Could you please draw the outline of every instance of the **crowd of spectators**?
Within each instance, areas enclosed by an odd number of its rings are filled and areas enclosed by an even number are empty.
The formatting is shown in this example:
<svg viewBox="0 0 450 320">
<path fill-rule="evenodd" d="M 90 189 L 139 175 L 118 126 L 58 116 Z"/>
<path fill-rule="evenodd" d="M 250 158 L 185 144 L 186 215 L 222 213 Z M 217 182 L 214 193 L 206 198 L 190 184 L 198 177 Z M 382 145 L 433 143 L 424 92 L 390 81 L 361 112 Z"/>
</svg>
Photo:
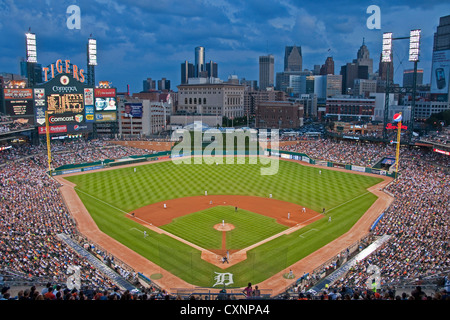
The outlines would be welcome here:
<svg viewBox="0 0 450 320">
<path fill-rule="evenodd" d="M 303 153 L 316 160 L 323 160 L 345 164 L 349 164 L 361 166 L 371 166 L 384 157 L 391 156 L 395 156 L 396 152 L 394 145 L 377 142 L 364 142 L 344 140 L 337 140 L 320 138 L 316 140 L 310 141 L 301 140 L 280 146 L 280 150 Z"/>
<path fill-rule="evenodd" d="M 2 151 L 0 166 L 0 269 L 12 271 L 30 279 L 46 279 L 55 285 L 63 285 L 54 295 L 61 299 L 81 299 L 89 291 L 89 299 L 118 299 L 113 294 L 116 284 L 100 272 L 84 258 L 79 256 L 55 236 L 60 233 L 76 236 L 76 227 L 58 191 L 58 184 L 45 173 L 47 162 L 45 148 L 23 145 Z M 380 266 L 382 283 L 388 285 L 403 280 L 422 278 L 450 272 L 449 241 L 449 225 L 448 204 L 450 185 L 448 177 L 449 156 L 422 150 L 402 148 L 399 178 L 386 189 L 395 196 L 394 202 L 386 211 L 374 230 L 374 236 L 391 235 L 391 239 L 381 248 L 357 264 L 341 279 L 325 292 L 319 293 L 319 299 L 374 299 L 397 299 L 396 294 L 387 289 L 376 294 L 366 288 L 367 277 L 366 270 L 371 265 Z M 283 148 L 287 150 L 306 153 L 313 158 L 360 165 L 371 165 L 381 157 L 393 155 L 394 147 L 389 145 L 319 139 L 314 141 L 303 141 Z M 146 153 L 153 151 L 111 144 L 106 141 L 78 141 L 51 144 L 54 154 L 53 161 L 58 165 L 99 160 Z M 67 278 L 67 268 L 71 265 L 79 266 L 83 284 L 90 290 L 72 292 L 63 286 Z M 144 287 L 140 293 L 123 292 L 122 299 L 169 299 L 174 297 L 169 294 L 152 288 L 150 292 Z M 45 299 L 45 295 L 31 289 L 13 298 L 22 299 L 26 296 L 35 299 Z M 311 296 L 306 286 L 298 289 L 302 299 Z M 115 270 L 126 277 L 130 271 L 116 266 Z M 107 257 L 96 247 L 97 255 Z M 444 291 L 439 298 L 448 298 Z M 411 299 L 412 294 L 405 294 Z"/>
<path fill-rule="evenodd" d="M 101 273 L 85 259 L 77 255 L 73 250 L 58 239 L 56 235 L 62 232 L 77 239 L 77 231 L 74 223 L 60 195 L 58 183 L 46 174 L 46 168 L 47 155 L 42 153 L 42 148 L 29 145 L 19 145 L 7 150 L 8 155 L 1 158 L 6 161 L 0 168 L 0 270 L 12 272 L 17 276 L 30 281 L 49 281 L 64 285 L 70 273 L 67 268 L 74 265 L 79 267 L 82 282 L 90 287 L 104 290 L 117 286 L 110 279 Z M 143 154 L 145 150 L 115 145 L 108 146 L 106 142 L 101 141 L 93 142 L 80 141 L 52 145 L 56 152 L 53 159 L 59 165 L 85 161 L 85 162 L 97 160 L 99 156 L 113 158 L 138 154 Z M 130 274 L 128 270 L 115 263 L 113 259 L 109 259 L 110 267 L 124 278 L 128 278 Z M 97 255 L 106 259 L 105 255 L 93 246 L 88 249 L 94 250 Z M 78 156 L 78 162 L 71 159 Z M 87 149 L 92 151 L 84 154 Z M 7 161 L 11 158 L 16 161 Z"/>
<path fill-rule="evenodd" d="M 29 121 L 13 120 L 10 116 L 2 115 L 0 117 L 0 134 L 3 133 L 8 133 L 12 132 L 29 128 L 33 128 L 34 126 L 29 123 L 27 122 Z"/>
<path fill-rule="evenodd" d="M 319 293 L 320 298 L 330 298 L 330 292 L 341 292 L 340 298 L 346 297 L 352 299 L 418 299 L 413 293 L 402 292 L 400 296 L 394 295 L 395 290 L 385 288 L 394 287 L 401 283 L 415 283 L 430 279 L 437 282 L 441 282 L 450 275 L 449 232 L 450 220 L 448 202 L 450 195 L 450 182 L 448 178 L 449 158 L 440 154 L 414 149 L 404 149 L 402 153 L 398 179 L 392 183 L 385 189 L 396 197 L 391 206 L 384 212 L 384 216 L 378 223 L 373 232 L 374 237 L 385 235 L 391 236 L 390 240 L 368 257 L 356 263 L 345 276 L 334 283 L 332 287 L 323 292 Z M 376 266 L 380 268 L 380 280 L 384 289 L 375 296 L 370 287 L 371 272 L 368 272 L 369 266 Z M 448 292 L 444 291 L 431 295 L 421 294 L 420 299 L 449 299 Z M 307 293 L 308 287 L 315 280 L 312 276 L 311 280 L 296 288 L 304 297 Z"/>
<path fill-rule="evenodd" d="M 114 144 L 104 140 L 85 140 L 78 139 L 70 141 L 60 141 L 56 140 L 51 143 L 52 164 L 54 168 L 64 165 L 70 164 L 92 162 L 107 159 L 117 159 L 133 155 L 143 155 L 156 152 L 156 151 Z M 21 159 L 28 156 L 32 156 L 42 166 L 47 167 L 48 159 L 47 152 L 47 148 L 45 144 L 41 144 L 38 146 L 34 146 L 28 143 L 23 144 L 17 144 L 10 148 L 0 153 L 0 165 L 8 161 Z"/>
<path fill-rule="evenodd" d="M 448 127 L 441 130 L 443 131 L 437 132 L 433 132 L 420 138 L 420 140 L 428 142 L 440 144 L 445 145 L 450 144 L 450 128 Z"/>
</svg>

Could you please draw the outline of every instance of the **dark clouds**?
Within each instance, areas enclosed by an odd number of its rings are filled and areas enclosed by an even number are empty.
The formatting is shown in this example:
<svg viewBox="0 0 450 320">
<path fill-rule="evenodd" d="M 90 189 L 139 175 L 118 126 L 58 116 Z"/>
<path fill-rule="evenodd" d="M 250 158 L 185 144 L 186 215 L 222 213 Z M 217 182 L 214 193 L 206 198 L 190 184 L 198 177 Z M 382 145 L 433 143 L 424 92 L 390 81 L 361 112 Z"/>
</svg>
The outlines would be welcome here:
<svg viewBox="0 0 450 320">
<path fill-rule="evenodd" d="M 245 0 L 162 0 L 156 1 L 140 0 L 130 1 L 108 0 L 54 0 L 40 1 L 25 0 L 19 1 L 7 0 L 0 2 L 0 72 L 18 72 L 18 62 L 24 55 L 24 33 L 30 28 L 37 34 L 39 62 L 46 66 L 59 58 L 70 59 L 79 66 L 86 63 L 86 43 L 90 33 L 98 40 L 99 64 L 96 71 L 97 80 L 110 80 L 122 91 L 130 84 L 132 92 L 142 90 L 142 80 L 148 77 L 155 79 L 167 78 L 171 80 L 173 89 L 180 81 L 180 64 L 185 60 L 194 61 L 194 48 L 200 45 L 206 47 L 206 61 L 213 60 L 219 64 L 219 75 L 223 80 L 233 73 L 248 79 L 258 79 L 258 56 L 267 53 L 275 54 L 275 72 L 281 71 L 285 45 L 302 45 L 304 68 L 312 69 L 315 64 L 324 64 L 329 49 L 335 60 L 336 72 L 340 71 L 340 66 L 356 58 L 356 53 L 364 37 L 374 62 L 374 70 L 377 70 L 383 32 L 389 31 L 406 36 L 411 28 L 421 28 L 424 35 L 420 67 L 429 70 L 431 66 L 432 39 L 440 17 L 450 13 L 450 6 L 438 1 L 396 1 L 394 6 L 391 1 L 351 1 Z M 382 30 L 370 30 L 366 28 L 367 8 L 371 4 L 380 5 Z M 74 4 L 81 8 L 81 30 L 69 30 L 66 25 L 67 7 Z M 397 45 L 396 61 L 398 74 L 408 67 L 408 62 L 404 60 L 406 45 Z"/>
</svg>

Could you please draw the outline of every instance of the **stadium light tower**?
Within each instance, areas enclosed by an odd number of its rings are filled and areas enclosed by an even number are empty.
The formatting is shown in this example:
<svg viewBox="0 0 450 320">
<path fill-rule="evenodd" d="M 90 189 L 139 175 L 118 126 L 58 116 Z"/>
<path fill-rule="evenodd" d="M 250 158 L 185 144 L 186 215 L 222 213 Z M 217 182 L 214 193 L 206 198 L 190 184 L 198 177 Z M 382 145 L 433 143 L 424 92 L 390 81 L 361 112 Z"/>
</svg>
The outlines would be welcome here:
<svg viewBox="0 0 450 320">
<path fill-rule="evenodd" d="M 27 72 L 28 86 L 31 87 L 35 85 L 36 84 L 35 67 L 37 63 L 37 53 L 36 36 L 35 34 L 30 32 L 31 27 L 25 35 L 26 37 L 26 62 Z"/>
<path fill-rule="evenodd" d="M 88 40 L 87 49 L 87 84 L 91 86 L 95 86 L 95 67 L 97 64 L 97 43 L 96 39 L 92 38 L 92 34 L 91 36 Z"/>
<path fill-rule="evenodd" d="M 384 139 L 388 138 L 386 128 L 388 121 L 389 97 L 389 93 L 394 92 L 401 92 L 395 90 L 400 90 L 404 93 L 412 93 L 411 113 L 410 128 L 410 132 L 412 133 L 414 129 L 414 123 L 415 103 L 416 95 L 417 73 L 417 64 L 419 60 L 420 52 L 420 45 L 421 29 L 415 29 L 410 31 L 410 35 L 407 37 L 403 37 L 393 38 L 391 32 L 387 32 L 383 34 L 382 51 L 382 62 L 389 62 L 387 65 L 386 92 L 385 99 L 384 122 L 383 135 Z M 403 39 L 408 39 L 410 43 L 409 46 L 409 61 L 414 63 L 413 84 L 412 88 L 391 88 L 389 76 L 390 70 L 390 62 L 392 62 L 392 40 L 401 40 Z"/>
</svg>

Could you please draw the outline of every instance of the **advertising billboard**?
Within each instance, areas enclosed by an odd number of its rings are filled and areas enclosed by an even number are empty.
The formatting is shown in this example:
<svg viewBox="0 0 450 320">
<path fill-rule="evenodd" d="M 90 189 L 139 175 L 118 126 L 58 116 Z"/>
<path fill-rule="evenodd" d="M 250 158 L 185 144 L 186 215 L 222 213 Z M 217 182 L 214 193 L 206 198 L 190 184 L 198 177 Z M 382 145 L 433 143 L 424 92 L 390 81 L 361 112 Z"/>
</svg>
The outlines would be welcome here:
<svg viewBox="0 0 450 320">
<path fill-rule="evenodd" d="M 448 94 L 449 87 L 450 69 L 450 50 L 443 50 L 441 51 L 437 51 L 433 52 L 432 62 L 431 85 L 430 92 L 436 94 Z"/>
<path fill-rule="evenodd" d="M 92 88 L 86 88 L 85 87 L 84 92 L 85 105 L 94 105 L 94 89 Z"/>
<path fill-rule="evenodd" d="M 48 116 L 49 125 L 61 124 L 82 123 L 84 122 L 84 115 L 80 113 L 76 114 L 72 113 L 54 114 L 50 113 Z"/>
<path fill-rule="evenodd" d="M 4 99 L 8 100 L 23 99 L 33 99 L 33 94 L 32 89 L 10 88 L 5 88 L 4 91 Z"/>
<path fill-rule="evenodd" d="M 32 89 L 18 88 L 5 88 L 3 92 L 4 94 L 5 112 L 13 118 L 14 120 L 25 124 L 25 123 L 34 124 L 33 93 Z"/>
<path fill-rule="evenodd" d="M 116 121 L 117 119 L 116 113 L 110 112 L 96 112 L 95 115 L 95 121 L 97 122 L 101 122 Z"/>
<path fill-rule="evenodd" d="M 74 134 L 92 131 L 93 129 L 93 124 L 91 123 L 86 123 L 84 124 L 75 124 L 53 125 L 49 125 L 49 128 L 50 134 L 59 134 L 63 133 Z M 46 134 L 46 126 L 39 126 L 38 128 L 38 132 L 41 136 L 42 135 Z"/>
<path fill-rule="evenodd" d="M 95 111 L 115 111 L 117 110 L 116 89 L 114 88 L 96 88 L 94 92 L 95 98 Z"/>
<path fill-rule="evenodd" d="M 129 117 L 138 118 L 142 118 L 143 114 L 143 108 L 142 103 L 125 103 L 124 108 L 125 112 L 124 113 L 124 117 L 128 118 Z"/>
<path fill-rule="evenodd" d="M 116 97 L 116 89 L 114 88 L 95 88 L 95 97 L 104 97 L 102 98 L 109 97 Z"/>
<path fill-rule="evenodd" d="M 49 130 L 50 134 L 56 134 L 63 133 L 67 133 L 67 125 L 58 125 L 54 126 L 49 126 Z M 44 126 L 39 126 L 38 129 L 39 134 L 46 134 L 46 127 Z"/>
<path fill-rule="evenodd" d="M 85 121 L 88 122 L 93 122 L 95 121 L 94 106 L 92 105 L 86 105 L 85 108 Z"/>
</svg>

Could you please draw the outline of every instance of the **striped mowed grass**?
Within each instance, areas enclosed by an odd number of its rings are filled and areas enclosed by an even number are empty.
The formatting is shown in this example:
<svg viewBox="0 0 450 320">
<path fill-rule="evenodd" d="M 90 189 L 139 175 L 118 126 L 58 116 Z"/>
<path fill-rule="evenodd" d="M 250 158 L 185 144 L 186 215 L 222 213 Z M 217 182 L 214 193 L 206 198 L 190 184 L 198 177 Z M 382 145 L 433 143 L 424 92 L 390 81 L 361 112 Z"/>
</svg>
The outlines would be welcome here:
<svg viewBox="0 0 450 320">
<path fill-rule="evenodd" d="M 319 212 L 324 208 L 333 218 L 333 223 L 329 224 L 327 216 L 289 235 L 281 236 L 249 251 L 246 260 L 230 267 L 225 271 L 232 273 L 235 286 L 244 286 L 249 282 L 258 283 L 284 269 L 348 231 L 372 204 L 377 198 L 366 189 L 382 181 L 380 178 L 307 166 L 292 161 L 280 161 L 277 175 L 266 176 L 260 175 L 262 164 L 223 164 L 219 165 L 199 164 L 175 164 L 169 161 L 138 166 L 135 173 L 133 166 L 72 176 L 66 179 L 76 184 L 77 193 L 101 230 L 133 250 L 186 281 L 195 285 L 210 287 L 215 284 L 214 274 L 223 270 L 202 260 L 199 251 L 166 235 L 158 234 L 147 229 L 138 223 L 125 217 L 126 213 L 150 204 L 170 199 L 203 195 L 206 189 L 209 195 L 243 195 L 265 197 L 272 193 L 273 198 L 298 204 Z M 204 248 L 221 248 L 221 233 L 210 228 L 212 223 L 219 223 L 229 215 L 233 218 L 232 209 L 220 206 L 180 218 L 162 228 Z M 286 228 L 267 218 L 247 211 L 242 217 L 249 221 L 226 221 L 239 226 L 243 223 L 246 231 L 239 235 L 240 228 L 227 235 L 227 246 L 238 249 L 244 248 Z M 149 235 L 144 240 L 142 234 L 145 229 Z"/>
</svg>

